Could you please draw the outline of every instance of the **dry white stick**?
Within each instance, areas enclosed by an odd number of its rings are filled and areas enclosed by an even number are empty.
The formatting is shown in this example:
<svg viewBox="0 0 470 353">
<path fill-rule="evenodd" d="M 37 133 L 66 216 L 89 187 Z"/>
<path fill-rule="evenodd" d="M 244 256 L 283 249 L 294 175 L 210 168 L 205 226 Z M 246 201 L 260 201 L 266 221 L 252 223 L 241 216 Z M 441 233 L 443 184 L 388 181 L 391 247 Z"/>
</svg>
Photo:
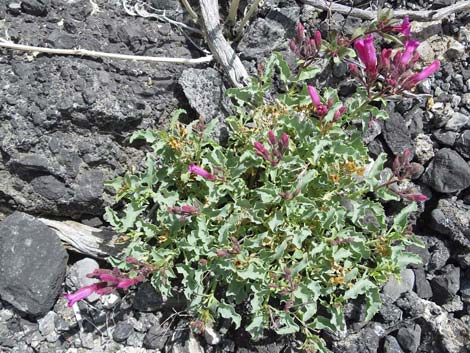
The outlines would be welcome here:
<svg viewBox="0 0 470 353">
<path fill-rule="evenodd" d="M 240 87 L 246 82 L 249 76 L 240 59 L 224 37 L 222 33 L 222 29 L 218 12 L 219 8 L 217 0 L 199 0 L 201 10 L 202 24 L 206 41 L 213 55 L 228 75 L 231 82 L 234 86 Z"/>
<path fill-rule="evenodd" d="M 470 0 L 463 0 L 457 3 L 438 10 L 415 11 L 409 10 L 398 10 L 394 11 L 394 18 L 402 18 L 407 16 L 412 20 L 420 21 L 424 22 L 429 21 L 442 20 L 450 15 L 461 11 L 470 10 Z M 303 3 L 322 10 L 327 10 L 331 9 L 331 11 L 350 16 L 367 20 L 374 20 L 377 16 L 376 11 L 372 11 L 355 8 L 345 5 L 333 3 L 329 0 L 302 0 Z"/>
<path fill-rule="evenodd" d="M 94 51 L 83 49 L 57 49 L 17 44 L 1 39 L 0 40 L 0 47 L 7 48 L 15 50 L 35 52 L 52 54 L 97 57 L 114 59 L 138 61 L 153 63 L 159 63 L 182 64 L 193 65 L 210 62 L 214 59 L 212 55 L 194 59 L 190 58 L 155 57 L 110 53 Z"/>
<path fill-rule="evenodd" d="M 197 15 L 190 5 L 187 0 L 181 0 L 181 1 L 191 17 L 194 21 L 197 21 L 198 16 Z"/>
<path fill-rule="evenodd" d="M 117 234 L 115 233 L 88 226 L 74 221 L 59 221 L 42 218 L 36 218 L 45 224 L 56 233 L 59 238 L 70 246 L 76 251 L 96 258 L 102 258 L 110 256 L 117 256 L 121 250 L 125 247 L 125 244 L 116 244 Z"/>
<path fill-rule="evenodd" d="M 236 23 L 238 9 L 239 7 L 240 0 L 231 0 L 229 11 L 227 19 L 230 24 L 233 25 Z"/>
</svg>

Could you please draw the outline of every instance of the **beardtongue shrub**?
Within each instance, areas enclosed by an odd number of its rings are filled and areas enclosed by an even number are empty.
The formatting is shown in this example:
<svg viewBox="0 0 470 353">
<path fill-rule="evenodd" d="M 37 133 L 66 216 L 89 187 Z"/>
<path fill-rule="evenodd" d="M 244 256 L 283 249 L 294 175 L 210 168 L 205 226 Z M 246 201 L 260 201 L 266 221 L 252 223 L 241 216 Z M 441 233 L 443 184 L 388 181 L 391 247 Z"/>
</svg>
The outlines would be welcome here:
<svg viewBox="0 0 470 353">
<path fill-rule="evenodd" d="M 256 340 L 267 329 L 283 334 L 297 333 L 305 341 L 303 349 L 326 352 L 321 334 L 324 329 L 339 334 L 345 330 L 344 307 L 347 302 L 359 297 L 366 303 L 367 320 L 380 308 L 379 290 L 391 275 L 398 275 L 403 266 L 418 261 L 418 256 L 404 252 L 405 245 L 418 243 L 407 227 L 407 216 L 416 209 L 416 202 L 427 198 L 412 190 L 401 190 L 397 186 L 411 175 L 415 167 L 409 160 L 409 151 L 396 158 L 391 171 L 384 177 L 385 154 L 372 161 L 362 141 L 362 132 L 351 121 L 363 121 L 364 130 L 370 119 L 387 118 L 383 108 L 388 98 L 407 89 L 413 73 L 408 61 L 390 60 L 388 72 L 407 75 L 395 89 L 382 89 L 389 77 L 383 75 L 382 61 L 376 57 L 372 33 L 380 34 L 383 27 L 389 37 L 391 31 L 409 35 L 407 20 L 399 25 L 388 19 L 378 27 L 348 42 L 358 50 L 359 59 L 353 72 L 364 86 L 343 102 L 334 89 L 309 86 L 304 80 L 312 80 L 320 70 L 319 65 L 332 58 L 331 44 L 319 38 L 318 32 L 311 38 L 299 32 L 289 46 L 300 56 L 309 55 L 308 64 L 302 56 L 297 72 L 293 73 L 280 54 L 275 54 L 267 61 L 259 77 L 253 78 L 249 86 L 227 91 L 237 104 L 236 114 L 225 121 L 231 131 L 228 142 L 222 145 L 214 139 L 215 120 L 205 126 L 200 120 L 184 126 L 177 120 L 182 111 L 174 113 L 169 131 L 143 131 L 135 133 L 131 140 L 144 139 L 151 147 L 141 172 L 127 174 L 108 183 L 116 190 L 122 211 L 107 210 L 107 218 L 117 231 L 128 235 L 130 244 L 124 253 L 152 266 L 150 283 L 165 296 L 171 296 L 175 287 L 181 288 L 187 300 L 187 311 L 192 314 L 199 332 L 207 324 L 220 318 L 230 319 L 235 328 L 244 328 Z M 387 221 L 381 201 L 404 200 L 405 207 L 391 222 Z M 284 93 L 273 93 L 273 76 L 277 76 Z M 342 54 L 352 60 L 356 52 L 348 47 Z M 126 262 L 112 258 L 113 263 L 125 270 Z"/>
</svg>

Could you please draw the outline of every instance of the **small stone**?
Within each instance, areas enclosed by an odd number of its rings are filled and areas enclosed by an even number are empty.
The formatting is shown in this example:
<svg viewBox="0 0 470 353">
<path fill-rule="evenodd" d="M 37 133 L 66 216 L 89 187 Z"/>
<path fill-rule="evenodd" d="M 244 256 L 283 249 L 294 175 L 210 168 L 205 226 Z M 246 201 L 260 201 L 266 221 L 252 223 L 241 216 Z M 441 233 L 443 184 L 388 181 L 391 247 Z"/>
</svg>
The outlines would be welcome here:
<svg viewBox="0 0 470 353">
<path fill-rule="evenodd" d="M 453 147 L 454 144 L 458 136 L 458 133 L 453 131 L 448 131 L 440 129 L 433 132 L 433 136 L 437 141 L 437 142 L 443 146 L 448 147 Z"/>
<path fill-rule="evenodd" d="M 385 302 L 380 309 L 379 313 L 380 321 L 384 324 L 388 326 L 392 326 L 397 324 L 401 321 L 403 317 L 403 313 L 402 310 L 395 305 L 394 304 Z"/>
<path fill-rule="evenodd" d="M 126 322 L 119 322 L 115 327 L 112 334 L 113 338 L 113 340 L 119 343 L 124 342 L 130 336 L 133 331 L 133 326 Z"/>
<path fill-rule="evenodd" d="M 55 333 L 55 322 L 57 315 L 54 311 L 49 311 L 45 316 L 38 320 L 39 328 L 40 333 L 45 337 Z"/>
<path fill-rule="evenodd" d="M 416 353 L 420 343 L 421 337 L 421 331 L 422 331 L 420 326 L 416 324 L 400 328 L 397 334 L 397 340 L 402 348 L 407 353 Z"/>
<path fill-rule="evenodd" d="M 460 59 L 465 53 L 465 46 L 458 41 L 454 40 L 453 40 L 450 45 L 446 52 L 447 57 L 452 60 Z"/>
<path fill-rule="evenodd" d="M 429 282 L 426 278 L 426 275 L 424 270 L 420 269 L 414 269 L 415 279 L 415 285 L 414 289 L 417 294 L 420 298 L 427 299 L 431 298 L 433 294 L 431 286 Z"/>
<path fill-rule="evenodd" d="M 150 283 L 145 282 L 138 286 L 133 305 L 136 310 L 143 312 L 150 312 L 158 310 L 163 304 L 163 301 L 161 297 Z"/>
<path fill-rule="evenodd" d="M 428 249 L 431 254 L 428 263 L 428 271 L 435 271 L 441 269 L 446 264 L 448 259 L 450 258 L 450 254 L 449 250 L 446 246 L 443 241 L 435 237 L 425 237 L 426 241 L 428 245 Z"/>
<path fill-rule="evenodd" d="M 442 305 L 442 308 L 448 312 L 450 313 L 462 311 L 464 308 L 464 304 L 460 296 L 457 295 L 453 297 L 452 300 Z"/>
<path fill-rule="evenodd" d="M 127 345 L 134 347 L 142 347 L 145 335 L 145 333 L 133 331 L 126 341 L 127 343 Z"/>
<path fill-rule="evenodd" d="M 470 108 L 470 93 L 466 93 L 462 95 L 462 97 L 461 104 L 467 107 L 468 108 Z"/>
<path fill-rule="evenodd" d="M 29 14 L 35 16 L 46 16 L 47 14 L 47 9 L 49 4 L 49 0 L 23 0 L 21 3 L 21 8 L 24 13 Z"/>
<path fill-rule="evenodd" d="M 121 301 L 121 298 L 119 294 L 115 293 L 111 293 L 106 295 L 105 295 L 100 298 L 103 308 L 107 309 L 111 309 L 118 305 Z"/>
<path fill-rule="evenodd" d="M 387 336 L 384 343 L 384 353 L 404 353 L 395 337 L 391 336 Z"/>
<path fill-rule="evenodd" d="M 414 141 L 415 143 L 415 155 L 418 160 L 421 164 L 424 164 L 434 157 L 433 144 L 431 139 L 428 135 L 420 134 L 419 134 Z"/>
<path fill-rule="evenodd" d="M 401 115 L 395 112 L 391 112 L 389 118 L 384 122 L 384 126 L 382 134 L 387 144 L 394 155 L 402 154 L 406 149 L 413 151 L 412 140 L 404 119 Z"/>
<path fill-rule="evenodd" d="M 94 347 L 95 347 L 94 337 L 93 333 L 89 332 L 83 332 L 81 333 L 80 334 L 80 341 L 81 347 L 89 349 L 91 349 Z"/>
<path fill-rule="evenodd" d="M 432 87 L 430 79 L 426 79 L 426 80 L 420 82 L 417 87 L 420 93 L 429 94 L 431 93 L 432 89 Z"/>
<path fill-rule="evenodd" d="M 402 270 L 400 275 L 401 279 L 399 282 L 395 277 L 391 276 L 389 280 L 385 285 L 382 290 L 385 297 L 388 302 L 392 303 L 396 301 L 402 294 L 412 290 L 413 288 L 415 279 L 413 271 L 409 269 Z"/>
<path fill-rule="evenodd" d="M 143 345 L 145 348 L 152 349 L 163 350 L 168 339 L 171 334 L 169 328 L 162 327 L 158 324 L 151 327 L 146 334 L 143 341 Z"/>
<path fill-rule="evenodd" d="M 451 106 L 455 109 L 459 106 L 462 100 L 462 97 L 458 95 L 454 95 L 456 94 L 452 95 Z"/>
<path fill-rule="evenodd" d="M 450 119 L 446 122 L 445 127 L 446 130 L 455 131 L 460 131 L 461 129 L 470 127 L 470 116 L 459 112 L 454 112 L 454 113 Z"/>
<path fill-rule="evenodd" d="M 204 350 L 201 345 L 191 332 L 188 342 L 188 353 L 204 353 Z"/>
<path fill-rule="evenodd" d="M 426 170 L 422 178 L 424 182 L 438 192 L 445 193 L 451 193 L 463 190 L 470 186 L 470 167 L 458 153 L 448 148 L 443 148 L 438 151 Z"/>
<path fill-rule="evenodd" d="M 455 150 L 460 153 L 463 157 L 467 159 L 467 160 L 470 159 L 470 130 L 465 130 L 460 136 L 457 140 L 455 144 Z"/>
<path fill-rule="evenodd" d="M 449 264 L 442 269 L 440 274 L 434 277 L 431 281 L 431 285 L 433 293 L 433 301 L 441 305 L 447 302 L 455 296 L 460 287 L 460 268 L 453 265 Z"/>
</svg>

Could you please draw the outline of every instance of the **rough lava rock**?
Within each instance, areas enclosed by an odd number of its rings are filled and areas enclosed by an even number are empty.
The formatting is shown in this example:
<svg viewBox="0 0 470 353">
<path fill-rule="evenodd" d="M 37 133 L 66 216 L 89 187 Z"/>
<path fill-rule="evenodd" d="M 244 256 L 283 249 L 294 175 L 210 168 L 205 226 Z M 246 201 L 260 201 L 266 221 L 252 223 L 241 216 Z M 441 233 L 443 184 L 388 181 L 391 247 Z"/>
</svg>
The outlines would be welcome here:
<svg viewBox="0 0 470 353">
<path fill-rule="evenodd" d="M 463 190 L 470 186 L 470 167 L 464 159 L 456 152 L 448 148 L 443 148 L 438 151 L 423 175 L 422 180 L 423 182 L 431 187 L 436 191 L 442 193 L 451 193 Z"/>
<path fill-rule="evenodd" d="M 60 291 L 65 275 L 68 256 L 56 234 L 43 223 L 31 216 L 20 212 L 15 212 L 0 223 L 0 295 L 3 300 L 9 302 L 18 310 L 29 315 L 38 316 L 46 314 L 53 306 Z"/>
<path fill-rule="evenodd" d="M 470 205 L 466 205 L 460 200 L 456 200 L 440 199 L 437 206 L 431 213 L 431 224 L 432 228 L 441 234 L 447 236 L 450 240 L 454 241 L 468 250 L 470 249 Z"/>
</svg>

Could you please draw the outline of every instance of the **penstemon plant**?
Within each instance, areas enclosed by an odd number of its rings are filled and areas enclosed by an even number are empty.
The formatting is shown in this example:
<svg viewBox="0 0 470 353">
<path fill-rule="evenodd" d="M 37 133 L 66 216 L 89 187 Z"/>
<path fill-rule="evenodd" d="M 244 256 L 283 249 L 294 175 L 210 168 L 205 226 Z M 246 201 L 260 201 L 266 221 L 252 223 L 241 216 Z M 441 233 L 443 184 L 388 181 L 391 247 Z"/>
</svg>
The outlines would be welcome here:
<svg viewBox="0 0 470 353">
<path fill-rule="evenodd" d="M 194 316 L 194 326 L 200 331 L 220 318 L 230 319 L 236 329 L 242 326 L 256 340 L 267 328 L 279 334 L 298 334 L 304 339 L 303 350 L 328 352 L 320 334 L 324 329 L 336 333 L 345 331 L 344 306 L 348 301 L 361 297 L 367 305 L 367 320 L 380 308 L 379 290 L 391 275 L 398 276 L 401 268 L 420 259 L 404 250 L 406 245 L 419 243 L 407 228 L 407 216 L 417 209 L 415 201 L 425 201 L 426 197 L 412 189 L 400 187 L 418 166 L 409 160 L 409 150 L 395 159 L 392 170 L 384 169 L 386 154 L 371 160 L 356 121 L 363 121 L 363 131 L 371 119 L 386 119 L 385 105 L 388 99 L 410 89 L 438 69 L 438 61 L 418 74 L 413 72 L 417 42 L 407 40 L 404 51 L 397 51 L 391 59 L 392 49 L 384 49 L 377 59 L 374 36 L 393 37 L 393 33 L 409 36 L 409 22 L 395 23 L 389 14 L 351 38 L 330 35 L 331 42 L 322 39 L 318 31 L 311 39 L 301 24 L 289 47 L 299 58 L 298 70 L 294 73 L 280 54 L 274 53 L 247 87 L 227 90 L 236 103 L 236 114 L 225 120 L 231 132 L 228 142 L 222 145 L 213 137 L 217 122 L 204 123 L 198 120 L 186 126 L 178 122 L 180 109 L 173 116 L 169 131 L 139 131 L 130 140 L 144 139 L 151 147 L 142 172 L 127 174 L 108 183 L 117 190 L 116 200 L 125 205 L 120 212 L 107 208 L 107 218 L 117 231 L 127 235 L 131 242 L 125 253 L 127 260 L 112 259 L 112 263 L 121 269 L 116 272 L 94 274 L 104 283 L 107 279 L 101 275 L 118 275 L 114 280 L 119 289 L 148 278 L 163 296 L 173 296 L 175 287 L 181 288 L 187 300 L 187 311 Z M 348 60 L 359 87 L 354 95 L 342 101 L 333 88 L 320 89 L 308 84 L 330 60 Z M 381 202 L 401 199 L 407 204 L 389 223 Z M 129 260 L 141 269 L 126 277 L 119 271 L 129 270 Z M 274 83 L 282 85 L 282 93 L 275 93 Z"/>
</svg>

